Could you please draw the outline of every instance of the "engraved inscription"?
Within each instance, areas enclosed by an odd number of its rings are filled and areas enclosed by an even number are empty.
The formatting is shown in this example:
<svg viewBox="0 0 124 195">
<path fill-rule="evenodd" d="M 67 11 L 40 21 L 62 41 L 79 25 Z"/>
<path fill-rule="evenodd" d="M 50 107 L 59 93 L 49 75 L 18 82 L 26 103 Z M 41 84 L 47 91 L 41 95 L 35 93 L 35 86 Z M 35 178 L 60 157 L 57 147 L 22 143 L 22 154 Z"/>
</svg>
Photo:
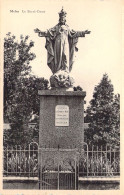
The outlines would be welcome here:
<svg viewBox="0 0 124 195">
<path fill-rule="evenodd" d="M 57 105 L 55 109 L 55 126 L 69 126 L 69 107 L 66 105 Z"/>
</svg>

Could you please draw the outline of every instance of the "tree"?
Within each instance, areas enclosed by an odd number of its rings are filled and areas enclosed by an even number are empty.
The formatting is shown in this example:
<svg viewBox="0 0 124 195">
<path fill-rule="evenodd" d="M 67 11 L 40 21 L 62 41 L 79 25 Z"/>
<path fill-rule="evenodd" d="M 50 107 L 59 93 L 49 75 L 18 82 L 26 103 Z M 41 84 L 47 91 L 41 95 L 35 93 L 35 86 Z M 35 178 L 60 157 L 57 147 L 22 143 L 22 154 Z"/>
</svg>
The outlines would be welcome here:
<svg viewBox="0 0 124 195">
<path fill-rule="evenodd" d="M 113 86 L 110 81 L 107 74 L 104 74 L 102 79 L 100 83 L 94 88 L 93 98 L 90 102 L 90 107 L 89 105 L 86 111 L 86 116 L 85 121 L 89 123 L 89 127 L 85 132 L 85 141 L 90 145 L 101 145 L 105 146 L 107 144 L 111 146 L 114 145 L 119 145 L 119 126 L 120 122 L 119 113 L 120 113 L 119 106 L 119 95 L 114 96 L 113 89 L 114 91 Z"/>
<path fill-rule="evenodd" d="M 11 128 L 7 136 L 7 143 L 11 145 L 12 144 L 19 144 L 26 143 L 30 142 L 32 138 L 32 134 L 30 129 L 28 128 L 28 124 L 31 119 L 33 114 L 35 114 L 39 115 L 39 101 L 38 90 L 47 89 L 48 89 L 48 81 L 43 78 L 39 78 L 34 76 L 30 74 L 31 72 L 30 61 L 34 59 L 35 58 L 35 54 L 30 51 L 34 44 L 32 41 L 28 41 L 28 36 L 25 37 L 21 36 L 21 40 L 19 44 L 16 40 L 14 36 L 13 36 L 9 33 L 5 39 L 4 46 L 4 114 L 5 118 L 10 124 Z"/>
<path fill-rule="evenodd" d="M 11 104 L 11 102 L 16 94 L 16 87 L 17 89 L 19 82 L 20 84 L 20 78 L 26 77 L 30 73 L 31 69 L 31 66 L 29 66 L 30 62 L 31 61 L 35 58 L 35 54 L 29 51 L 31 50 L 31 49 L 34 45 L 33 41 L 28 42 L 29 37 L 28 36 L 24 37 L 21 34 L 20 38 L 20 42 L 16 41 L 16 37 L 11 35 L 11 33 L 8 33 L 4 40 L 4 113 L 6 118 L 8 118 L 7 114 L 8 115 Z"/>
<path fill-rule="evenodd" d="M 114 97 L 112 107 L 112 113 L 111 117 L 112 121 L 112 131 L 110 133 L 110 144 L 113 146 L 119 146 L 120 144 L 120 95 L 118 94 L 117 93 Z"/>
<path fill-rule="evenodd" d="M 29 122 L 34 114 L 37 114 L 39 117 L 39 107 L 40 103 L 38 94 L 38 90 L 49 89 L 47 88 L 48 82 L 48 81 L 43 78 L 37 78 L 33 76 L 31 78 L 31 76 L 28 78 L 20 78 L 20 81 L 16 89 L 16 95 L 11 102 L 11 111 L 9 114 L 9 123 L 11 124 L 12 132 L 13 132 L 12 139 L 9 140 L 15 143 L 17 141 L 18 144 L 31 142 L 32 137 L 32 133 L 28 126 Z"/>
</svg>

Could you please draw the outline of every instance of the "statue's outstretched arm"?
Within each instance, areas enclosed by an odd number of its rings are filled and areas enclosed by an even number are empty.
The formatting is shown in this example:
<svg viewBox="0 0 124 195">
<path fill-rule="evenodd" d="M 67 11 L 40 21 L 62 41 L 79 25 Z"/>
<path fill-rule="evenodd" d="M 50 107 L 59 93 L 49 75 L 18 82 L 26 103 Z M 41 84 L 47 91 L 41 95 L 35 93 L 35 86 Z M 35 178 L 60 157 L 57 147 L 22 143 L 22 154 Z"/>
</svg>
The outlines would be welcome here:
<svg viewBox="0 0 124 195">
<path fill-rule="evenodd" d="M 90 34 L 91 31 L 86 30 L 84 31 L 77 31 L 76 36 L 79 37 L 84 37 L 86 33 L 87 34 Z"/>
<path fill-rule="evenodd" d="M 85 34 L 90 34 L 91 31 L 87 30 L 83 31 L 75 31 L 73 38 L 74 37 L 85 37 Z"/>
<path fill-rule="evenodd" d="M 33 32 L 38 33 L 38 36 L 43 37 L 47 37 L 48 35 L 49 34 L 45 31 L 41 31 L 37 28 L 33 30 L 35 31 Z"/>
</svg>

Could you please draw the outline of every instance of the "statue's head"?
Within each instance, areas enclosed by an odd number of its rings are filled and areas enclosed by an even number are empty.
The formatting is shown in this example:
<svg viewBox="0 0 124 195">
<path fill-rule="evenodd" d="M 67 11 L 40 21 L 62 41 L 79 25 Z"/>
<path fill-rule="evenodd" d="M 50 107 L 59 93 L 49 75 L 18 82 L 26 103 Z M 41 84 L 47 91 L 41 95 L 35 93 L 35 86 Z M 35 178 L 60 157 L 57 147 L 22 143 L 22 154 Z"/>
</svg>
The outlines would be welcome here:
<svg viewBox="0 0 124 195">
<path fill-rule="evenodd" d="M 66 23 L 66 14 L 67 14 L 64 10 L 62 6 L 62 9 L 59 13 L 59 22 L 62 26 L 63 25 Z"/>
</svg>

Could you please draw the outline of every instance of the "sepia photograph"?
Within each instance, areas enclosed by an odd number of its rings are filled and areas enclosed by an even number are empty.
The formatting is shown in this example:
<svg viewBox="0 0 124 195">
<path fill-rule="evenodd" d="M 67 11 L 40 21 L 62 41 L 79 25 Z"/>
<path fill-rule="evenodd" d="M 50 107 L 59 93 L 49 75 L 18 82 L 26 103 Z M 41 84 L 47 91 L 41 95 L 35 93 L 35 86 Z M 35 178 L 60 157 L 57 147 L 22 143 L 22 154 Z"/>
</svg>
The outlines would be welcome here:
<svg viewBox="0 0 124 195">
<path fill-rule="evenodd" d="M 30 0 L 26 1 L 22 0 L 6 0 L 1 2 L 1 15 L 2 55 L 3 57 L 1 69 L 2 102 L 3 106 L 2 118 L 1 147 L 1 194 L 18 194 L 22 195 L 26 194 L 42 194 L 44 189 L 47 194 L 54 195 L 59 190 L 63 190 L 61 194 L 66 194 L 68 189 L 70 194 L 77 191 L 78 195 L 84 191 L 92 195 L 94 191 L 122 194 L 120 183 L 122 174 L 120 157 L 122 145 L 123 135 L 120 136 L 120 112 L 121 108 L 120 101 L 122 97 L 122 80 L 123 75 L 122 58 L 122 1 L 120 0 L 58 0 Z"/>
</svg>

